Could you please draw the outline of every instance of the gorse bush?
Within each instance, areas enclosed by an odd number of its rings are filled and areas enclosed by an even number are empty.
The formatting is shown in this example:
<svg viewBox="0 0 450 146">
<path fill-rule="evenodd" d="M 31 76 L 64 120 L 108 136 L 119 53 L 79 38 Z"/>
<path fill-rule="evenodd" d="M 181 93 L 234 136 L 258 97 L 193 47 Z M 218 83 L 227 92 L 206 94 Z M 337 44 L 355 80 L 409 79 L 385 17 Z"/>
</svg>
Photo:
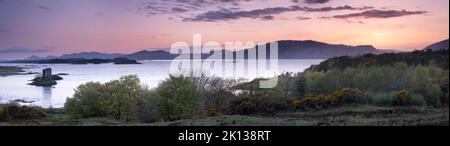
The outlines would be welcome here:
<svg viewBox="0 0 450 146">
<path fill-rule="evenodd" d="M 296 100 L 293 102 L 293 106 L 297 108 L 296 109 L 308 110 L 309 109 L 321 109 L 328 108 L 335 105 L 336 100 L 331 97 L 332 96 L 319 95 L 317 96 L 308 96 L 300 100 Z"/>
<path fill-rule="evenodd" d="M 409 105 L 411 101 L 411 96 L 410 96 L 408 91 L 404 90 L 403 90 L 399 92 L 394 96 L 393 101 L 393 105 L 396 106 L 402 106 Z"/>
<path fill-rule="evenodd" d="M 368 100 L 364 95 L 364 94 L 361 90 L 352 88 L 342 88 L 344 89 L 339 89 L 333 92 L 332 97 L 332 99 L 336 101 L 336 104 L 341 105 L 349 103 L 367 103 L 368 101 Z"/>
<path fill-rule="evenodd" d="M 308 96 L 304 98 L 299 100 L 295 100 L 291 101 L 292 106 L 297 109 L 324 109 L 329 108 L 336 107 L 348 104 L 365 104 L 368 102 L 368 98 L 364 96 L 363 92 L 358 89 L 348 88 L 342 88 L 344 89 L 339 89 L 333 92 L 332 94 L 328 95 Z"/>
<path fill-rule="evenodd" d="M 249 115 L 252 114 L 272 114 L 274 111 L 275 104 L 273 100 L 273 98 L 265 96 L 257 96 L 250 94 L 241 94 L 230 101 L 230 105 L 229 109 L 231 114 Z"/>
</svg>

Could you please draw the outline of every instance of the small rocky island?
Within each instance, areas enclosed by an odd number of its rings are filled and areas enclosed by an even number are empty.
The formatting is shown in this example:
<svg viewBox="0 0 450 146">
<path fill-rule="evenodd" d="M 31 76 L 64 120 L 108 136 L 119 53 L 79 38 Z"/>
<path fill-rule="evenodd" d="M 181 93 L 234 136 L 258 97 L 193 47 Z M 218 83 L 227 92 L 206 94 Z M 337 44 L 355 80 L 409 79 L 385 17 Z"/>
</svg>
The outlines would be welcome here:
<svg viewBox="0 0 450 146">
<path fill-rule="evenodd" d="M 117 65 L 124 64 L 142 64 L 140 63 L 135 60 L 133 60 L 125 58 L 115 58 L 114 60 L 113 58 L 113 63 Z"/>
<path fill-rule="evenodd" d="M 46 68 L 42 70 L 42 75 L 35 77 L 30 84 L 31 85 L 38 86 L 49 87 L 57 84 L 57 82 L 56 81 L 64 79 L 58 75 L 52 75 L 52 69 L 50 68 Z"/>
</svg>

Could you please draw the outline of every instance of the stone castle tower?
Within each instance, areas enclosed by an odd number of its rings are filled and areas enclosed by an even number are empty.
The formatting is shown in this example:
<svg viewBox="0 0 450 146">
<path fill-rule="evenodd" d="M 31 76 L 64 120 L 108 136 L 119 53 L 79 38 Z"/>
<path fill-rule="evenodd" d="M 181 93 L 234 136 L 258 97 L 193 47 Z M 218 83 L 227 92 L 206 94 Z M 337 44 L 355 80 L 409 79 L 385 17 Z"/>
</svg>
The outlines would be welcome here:
<svg viewBox="0 0 450 146">
<path fill-rule="evenodd" d="M 52 79 L 52 69 L 50 68 L 47 68 L 43 69 L 43 74 L 42 74 L 44 79 Z"/>
</svg>

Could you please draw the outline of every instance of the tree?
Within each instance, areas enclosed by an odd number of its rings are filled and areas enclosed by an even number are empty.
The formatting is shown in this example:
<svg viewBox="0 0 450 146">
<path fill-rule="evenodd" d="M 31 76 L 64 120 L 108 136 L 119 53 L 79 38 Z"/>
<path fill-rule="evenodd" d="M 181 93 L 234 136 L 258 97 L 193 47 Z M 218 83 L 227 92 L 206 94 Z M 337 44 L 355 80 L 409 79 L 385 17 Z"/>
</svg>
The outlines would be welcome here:
<svg viewBox="0 0 450 146">
<path fill-rule="evenodd" d="M 142 89 L 140 85 L 140 79 L 135 75 L 126 76 L 122 77 L 118 80 L 111 81 L 104 84 L 106 91 L 109 96 L 108 105 L 109 113 L 114 116 L 115 119 L 124 120 L 128 122 L 129 121 L 135 120 L 136 109 L 137 101 L 137 97 Z"/>
<path fill-rule="evenodd" d="M 298 96 L 299 98 L 303 98 L 306 94 L 306 78 L 303 74 L 299 74 L 298 76 L 297 83 L 297 90 Z"/>
<path fill-rule="evenodd" d="M 73 98 L 68 98 L 64 106 L 66 113 L 76 118 L 80 118 L 99 117 L 104 116 L 108 113 L 107 110 L 104 105 L 106 100 L 106 99 L 103 95 L 102 90 L 102 86 L 100 83 L 96 82 L 90 82 L 81 85 L 75 89 L 75 93 Z"/>
<path fill-rule="evenodd" d="M 100 117 L 111 116 L 118 120 L 131 121 L 136 120 L 137 108 L 136 110 L 138 96 L 143 92 L 140 82 L 137 76 L 133 75 L 121 77 L 119 80 L 114 80 L 103 84 L 96 82 L 91 82 L 84 84 L 80 85 L 75 91 L 74 97 L 66 100 L 65 107 L 65 111 L 73 117 L 78 118 Z"/>
<path fill-rule="evenodd" d="M 156 103 L 156 96 L 154 91 L 152 90 L 143 90 L 143 92 L 138 96 L 137 103 L 137 109 L 136 107 L 137 113 L 137 118 L 138 118 L 140 122 L 148 123 L 149 122 L 153 122 L 157 120 L 158 120 L 158 109 Z"/>
<path fill-rule="evenodd" d="M 159 85 L 155 90 L 156 98 L 157 105 L 159 110 L 159 114 L 163 119 L 173 121 L 171 120 L 175 120 L 187 118 L 191 118 L 198 110 L 200 105 L 200 97 L 202 97 L 202 94 L 198 88 L 191 79 L 182 76 L 176 77 L 170 75 L 170 77 Z"/>
</svg>

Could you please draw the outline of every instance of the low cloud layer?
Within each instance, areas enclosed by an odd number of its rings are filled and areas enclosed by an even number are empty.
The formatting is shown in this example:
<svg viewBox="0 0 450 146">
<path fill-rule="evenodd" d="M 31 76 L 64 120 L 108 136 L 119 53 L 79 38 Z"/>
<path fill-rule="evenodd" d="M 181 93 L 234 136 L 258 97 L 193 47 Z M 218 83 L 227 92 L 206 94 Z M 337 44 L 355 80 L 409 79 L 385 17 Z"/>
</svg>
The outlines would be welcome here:
<svg viewBox="0 0 450 146">
<path fill-rule="evenodd" d="M 289 12 L 301 11 L 306 12 L 325 12 L 345 10 L 365 10 L 372 9 L 372 7 L 354 7 L 346 5 L 347 6 L 329 7 L 314 8 L 308 7 L 293 6 L 287 7 L 276 7 L 260 9 L 257 9 L 249 11 L 233 11 L 225 9 L 224 9 L 217 11 L 209 11 L 195 16 L 190 18 L 186 18 L 182 21 L 191 21 L 189 22 L 202 21 L 212 22 L 221 21 L 234 20 L 244 18 L 251 18 L 258 19 L 256 18 L 262 19 L 271 17 L 273 18 L 272 14 L 273 15 Z"/>
<path fill-rule="evenodd" d="M 315 13 L 341 11 L 346 10 L 347 14 L 339 13 L 322 13 L 326 15 L 320 16 L 315 15 L 317 19 L 351 19 L 388 18 L 424 14 L 428 12 L 424 11 L 391 10 L 379 9 L 371 6 L 355 7 L 350 5 L 338 6 L 310 7 L 309 5 L 329 3 L 332 0 L 288 0 L 296 5 L 288 6 L 271 7 L 263 8 L 243 9 L 244 3 L 264 2 L 268 0 L 168 0 L 164 1 L 155 0 L 143 3 L 136 13 L 150 17 L 154 15 L 170 15 L 169 20 L 177 19 L 187 22 L 219 22 L 237 20 L 245 18 L 249 19 L 264 20 L 276 20 L 278 14 L 293 12 L 300 12 Z M 306 17 L 299 17 L 289 18 L 287 19 L 300 20 L 306 20 L 313 19 L 310 15 Z M 355 11 L 353 12 L 347 12 L 348 11 Z"/>
<path fill-rule="evenodd" d="M 418 15 L 428 13 L 425 11 L 418 11 L 394 10 L 370 10 L 362 12 L 358 13 L 352 13 L 348 14 L 338 15 L 333 16 L 333 18 L 340 19 L 360 18 L 385 18 L 398 17 L 412 15 Z"/>
<path fill-rule="evenodd" d="M 42 10 L 50 10 L 51 8 L 47 6 L 43 5 L 39 5 L 35 7 Z"/>
<path fill-rule="evenodd" d="M 9 33 L 9 31 L 5 29 L 1 29 L 0 27 L 0 33 Z"/>
<path fill-rule="evenodd" d="M 161 1 L 157 0 L 153 0 L 148 2 L 142 3 L 141 7 L 138 8 L 136 12 L 137 13 L 149 16 L 160 14 L 177 14 L 196 11 L 200 11 L 205 10 L 209 8 L 222 8 L 235 10 L 239 10 L 240 8 L 241 3 L 257 1 L 265 1 L 263 0 L 167 0 Z"/>
<path fill-rule="evenodd" d="M 300 16 L 295 18 L 298 20 L 309 20 L 313 18 L 308 17 L 304 17 Z"/>
<path fill-rule="evenodd" d="M 0 48 L 0 53 L 5 54 L 11 54 L 9 53 L 13 54 L 28 53 L 41 53 L 50 52 L 54 49 L 50 48 L 36 49 L 27 48 L 17 47 L 13 47 L 11 48 Z"/>
<path fill-rule="evenodd" d="M 328 2 L 331 0 L 291 0 L 292 2 L 297 3 L 303 2 L 307 4 L 323 4 Z"/>
<path fill-rule="evenodd" d="M 321 4 L 329 2 L 331 0 L 304 0 L 305 3 L 310 4 Z"/>
</svg>

